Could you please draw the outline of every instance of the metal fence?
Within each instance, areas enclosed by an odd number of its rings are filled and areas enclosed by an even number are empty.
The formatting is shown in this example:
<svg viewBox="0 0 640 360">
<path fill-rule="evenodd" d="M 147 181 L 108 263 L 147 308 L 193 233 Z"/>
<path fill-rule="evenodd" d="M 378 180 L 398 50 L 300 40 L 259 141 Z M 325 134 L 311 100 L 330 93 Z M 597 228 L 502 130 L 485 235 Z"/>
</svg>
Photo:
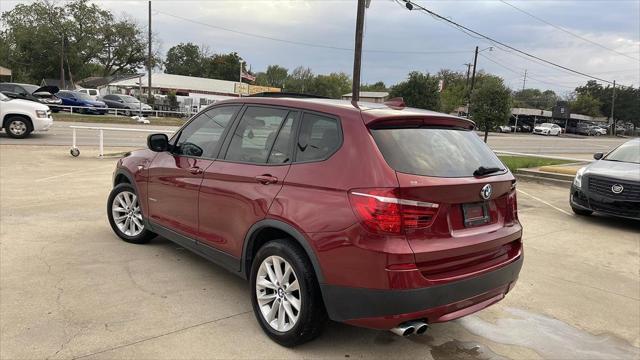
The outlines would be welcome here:
<svg viewBox="0 0 640 360">
<path fill-rule="evenodd" d="M 141 110 L 135 109 L 109 108 L 101 108 L 85 106 L 52 105 L 50 108 L 66 110 L 72 113 L 82 114 L 91 113 L 99 113 L 103 112 L 111 114 L 125 116 L 133 116 L 141 114 L 146 115 L 154 114 L 157 117 L 165 117 L 170 116 L 181 118 L 187 118 L 196 113 L 193 112 L 170 111 L 156 110 Z"/>
<path fill-rule="evenodd" d="M 99 143 L 99 158 L 104 156 L 104 131 L 123 132 L 135 132 L 158 133 L 164 133 L 171 134 L 176 132 L 172 130 L 154 129 L 119 128 L 106 127 L 90 126 L 77 126 L 73 125 L 68 127 L 73 128 L 72 137 L 72 146 L 70 150 L 70 154 L 75 157 L 80 156 L 80 151 L 77 144 L 77 133 L 76 135 L 78 129 L 87 130 L 98 131 Z"/>
</svg>

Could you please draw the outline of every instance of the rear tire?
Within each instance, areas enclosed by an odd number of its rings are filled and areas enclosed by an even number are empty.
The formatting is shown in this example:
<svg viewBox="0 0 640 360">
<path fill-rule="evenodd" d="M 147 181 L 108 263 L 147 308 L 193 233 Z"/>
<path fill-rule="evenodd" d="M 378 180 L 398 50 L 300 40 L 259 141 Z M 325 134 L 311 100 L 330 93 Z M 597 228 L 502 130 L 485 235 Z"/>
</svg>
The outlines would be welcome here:
<svg viewBox="0 0 640 360">
<path fill-rule="evenodd" d="M 137 194 L 134 187 L 128 183 L 121 183 L 113 188 L 108 198 L 107 209 L 108 220 L 114 232 L 123 240 L 130 243 L 139 244 L 143 244 L 148 242 L 157 235 L 147 229 L 144 220 Z"/>
<path fill-rule="evenodd" d="M 580 209 L 573 206 L 571 206 L 572 210 L 576 215 L 585 216 L 589 216 L 593 214 L 593 211 L 591 210 Z"/>
<path fill-rule="evenodd" d="M 250 276 L 251 284 L 251 297 L 254 313 L 264 332 L 275 342 L 286 347 L 293 347 L 312 340 L 320 335 L 327 321 L 327 316 L 322 299 L 319 285 L 315 275 L 313 267 L 303 249 L 290 239 L 278 239 L 266 243 L 258 252 L 252 264 Z M 271 313 L 271 322 L 264 318 Z M 285 276 L 289 266 L 291 275 Z M 258 293 L 262 297 L 258 301 Z M 295 310 L 295 304 L 300 308 Z M 289 286 L 294 283 L 298 285 Z M 299 290 L 289 290 L 295 288 Z"/>
<path fill-rule="evenodd" d="M 22 139 L 28 137 L 32 131 L 31 121 L 21 116 L 11 116 L 5 120 L 3 126 L 8 136 L 12 138 L 18 139 Z"/>
</svg>

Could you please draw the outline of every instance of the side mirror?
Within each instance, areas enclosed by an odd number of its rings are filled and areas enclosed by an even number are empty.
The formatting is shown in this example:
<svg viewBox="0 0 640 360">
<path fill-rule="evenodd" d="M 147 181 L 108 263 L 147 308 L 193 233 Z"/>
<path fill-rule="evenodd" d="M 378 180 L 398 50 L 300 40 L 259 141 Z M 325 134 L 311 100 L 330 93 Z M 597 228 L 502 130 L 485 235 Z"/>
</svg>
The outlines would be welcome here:
<svg viewBox="0 0 640 360">
<path fill-rule="evenodd" d="M 147 145 L 149 149 L 155 152 L 163 152 L 169 150 L 169 144 L 168 135 L 159 133 L 157 134 L 152 134 L 148 136 L 147 141 Z"/>
<path fill-rule="evenodd" d="M 599 160 L 603 158 L 604 156 L 604 154 L 602 152 L 598 152 L 593 155 L 593 157 L 595 160 Z"/>
</svg>

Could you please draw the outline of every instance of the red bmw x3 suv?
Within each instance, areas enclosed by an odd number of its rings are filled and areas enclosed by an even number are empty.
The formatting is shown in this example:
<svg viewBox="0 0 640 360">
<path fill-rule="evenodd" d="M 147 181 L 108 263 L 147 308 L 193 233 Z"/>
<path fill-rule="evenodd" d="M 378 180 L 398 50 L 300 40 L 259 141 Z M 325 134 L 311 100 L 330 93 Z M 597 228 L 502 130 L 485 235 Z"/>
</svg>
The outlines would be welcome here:
<svg viewBox="0 0 640 360">
<path fill-rule="evenodd" d="M 108 218 L 115 233 L 127 242 L 145 243 L 158 234 L 251 281 L 250 294 L 255 315 L 264 332 L 280 345 L 293 346 L 318 337 L 327 319 L 369 328 L 390 330 L 399 335 L 423 334 L 430 323 L 449 321 L 477 311 L 500 301 L 514 286 L 523 262 L 521 225 L 518 220 L 514 177 L 477 135 L 472 121 L 444 114 L 405 107 L 398 101 L 388 105 L 289 97 L 249 97 L 220 102 L 198 113 L 169 139 L 165 134 L 153 134 L 148 137 L 148 149 L 132 152 L 118 162 L 108 203 Z"/>
</svg>

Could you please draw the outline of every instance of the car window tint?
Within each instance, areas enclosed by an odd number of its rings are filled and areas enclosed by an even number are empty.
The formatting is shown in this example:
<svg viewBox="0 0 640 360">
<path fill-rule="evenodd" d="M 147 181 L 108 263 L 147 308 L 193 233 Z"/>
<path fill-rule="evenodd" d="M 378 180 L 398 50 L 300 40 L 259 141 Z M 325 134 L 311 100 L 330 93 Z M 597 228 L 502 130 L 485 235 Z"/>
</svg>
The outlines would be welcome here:
<svg viewBox="0 0 640 360">
<path fill-rule="evenodd" d="M 341 141 L 338 120 L 333 118 L 328 117 L 315 114 L 306 113 L 303 117 L 300 131 L 298 139 L 296 161 L 313 161 L 325 159 L 335 151 L 340 145 Z"/>
<path fill-rule="evenodd" d="M 88 91 L 90 95 L 97 95 L 97 91 L 95 90 L 90 90 Z"/>
<path fill-rule="evenodd" d="M 396 171 L 410 174 L 439 177 L 472 177 L 475 171 L 481 166 L 486 168 L 497 167 L 501 169 L 505 168 L 498 158 L 474 131 L 456 129 L 424 128 L 386 128 L 370 130 L 378 147 L 388 164 Z"/>
<path fill-rule="evenodd" d="M 210 109 L 200 114 L 184 128 L 180 134 L 174 150 L 175 154 L 180 155 L 202 157 L 215 157 L 214 153 L 220 140 L 221 136 L 228 124 L 240 107 L 241 106 L 224 106 Z"/>
<path fill-rule="evenodd" d="M 268 163 L 280 164 L 287 163 L 292 161 L 292 143 L 293 139 L 292 132 L 294 128 L 294 122 L 299 112 L 290 112 L 288 115 L 277 136 L 268 159 Z M 268 136 L 275 136 L 274 132 Z M 267 144 L 271 141 L 267 140 Z"/>
<path fill-rule="evenodd" d="M 225 157 L 226 160 L 254 163 L 266 163 L 268 156 L 279 130 L 289 111 L 281 109 L 257 107 L 249 107 L 245 112 L 234 133 Z"/>
</svg>

